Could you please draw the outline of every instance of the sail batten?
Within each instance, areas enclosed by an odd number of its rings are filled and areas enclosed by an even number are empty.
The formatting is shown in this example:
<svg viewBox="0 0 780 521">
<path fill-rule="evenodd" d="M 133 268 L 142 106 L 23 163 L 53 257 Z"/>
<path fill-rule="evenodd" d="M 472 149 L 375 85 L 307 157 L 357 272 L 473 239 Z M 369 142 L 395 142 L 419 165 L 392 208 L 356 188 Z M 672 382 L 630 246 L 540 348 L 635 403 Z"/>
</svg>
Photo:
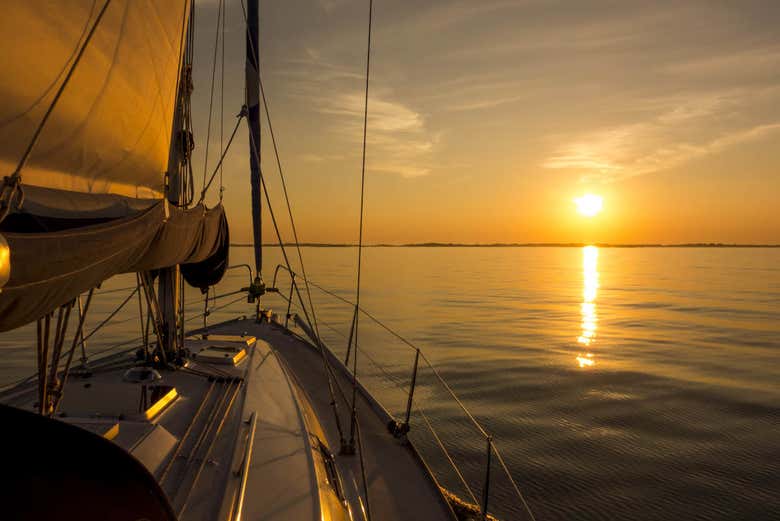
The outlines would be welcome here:
<svg viewBox="0 0 780 521">
<path fill-rule="evenodd" d="M 182 0 L 159 3 L 129 0 L 112 0 L 106 10 L 62 94 L 21 174 L 25 185 L 91 193 L 110 193 L 133 197 L 161 197 L 164 190 L 164 175 L 167 168 L 171 128 L 180 66 L 182 35 L 188 21 L 190 0 Z M 0 30 L 8 43 L 0 76 L 0 173 L 7 175 L 13 172 L 65 77 L 85 36 L 86 29 L 95 22 L 98 10 L 94 1 L 44 2 L 34 0 L 30 2 L 16 2 L 4 7 L 4 16 L 0 18 Z"/>
</svg>

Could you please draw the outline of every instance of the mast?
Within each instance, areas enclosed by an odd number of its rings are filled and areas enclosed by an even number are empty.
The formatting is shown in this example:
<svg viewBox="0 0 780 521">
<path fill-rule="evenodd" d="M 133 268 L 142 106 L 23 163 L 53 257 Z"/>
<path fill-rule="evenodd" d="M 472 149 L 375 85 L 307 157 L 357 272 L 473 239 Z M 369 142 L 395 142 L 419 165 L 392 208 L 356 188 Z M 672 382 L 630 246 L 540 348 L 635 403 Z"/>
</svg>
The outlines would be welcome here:
<svg viewBox="0 0 780 521">
<path fill-rule="evenodd" d="M 187 126 L 187 114 L 192 88 L 191 48 L 192 40 L 192 13 L 186 17 L 188 22 L 186 27 L 182 29 L 184 38 L 179 71 L 178 88 L 172 125 L 165 197 L 169 203 L 178 207 L 186 206 L 186 187 L 187 177 L 185 171 L 192 149 L 193 140 L 191 131 Z M 180 312 L 182 307 L 181 296 L 182 284 L 179 264 L 163 269 L 159 271 L 158 294 L 162 326 L 162 348 L 168 360 L 174 360 L 179 350 L 179 328 Z M 193 4 L 188 5 L 185 1 L 185 11 L 193 8 Z"/>
<path fill-rule="evenodd" d="M 265 293 L 265 285 L 262 280 L 262 223 L 261 200 L 260 140 L 259 69 L 259 0 L 248 0 L 247 7 L 246 52 L 245 80 L 247 116 L 249 135 L 251 199 L 253 241 L 256 277 L 249 289 L 249 300 L 253 301 Z"/>
</svg>

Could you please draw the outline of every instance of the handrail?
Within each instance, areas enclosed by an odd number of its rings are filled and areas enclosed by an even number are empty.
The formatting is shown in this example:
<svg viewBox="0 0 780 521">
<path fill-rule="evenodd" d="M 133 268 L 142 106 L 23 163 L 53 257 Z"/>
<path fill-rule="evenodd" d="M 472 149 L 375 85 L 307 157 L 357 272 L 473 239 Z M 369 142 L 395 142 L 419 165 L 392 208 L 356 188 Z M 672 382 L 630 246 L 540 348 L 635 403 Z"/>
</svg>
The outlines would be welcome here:
<svg viewBox="0 0 780 521">
<path fill-rule="evenodd" d="M 245 268 L 248 270 L 249 276 L 249 284 L 251 285 L 253 280 L 252 277 L 252 271 L 251 266 L 248 265 L 250 264 L 243 263 L 242 264 L 232 265 L 227 267 L 226 270 L 229 270 L 241 268 Z"/>
<path fill-rule="evenodd" d="M 247 482 L 249 469 L 251 458 L 256 428 L 257 416 L 256 411 L 253 411 L 249 420 L 250 426 L 248 437 L 247 445 L 241 469 L 241 480 L 237 502 L 237 506 L 233 521 L 240 521 L 242 515 L 243 505 Z"/>
<path fill-rule="evenodd" d="M 288 272 L 291 278 L 291 284 L 295 284 L 297 278 L 314 287 L 326 294 L 358 310 L 373 322 L 404 344 L 415 351 L 415 365 L 408 391 L 408 400 L 406 410 L 406 425 L 402 424 L 397 425 L 402 429 L 401 434 L 405 433 L 408 429 L 409 416 L 412 408 L 412 398 L 417 377 L 417 365 L 420 358 L 431 371 L 443 388 L 459 407 L 486 442 L 486 464 L 481 502 L 477 502 L 475 495 L 428 419 L 418 405 L 414 407 L 422 416 L 437 443 L 454 469 L 456 474 L 475 504 L 477 504 L 483 519 L 487 519 L 488 503 L 490 491 L 491 456 L 494 452 L 500 467 L 508 479 L 515 493 L 520 500 L 525 511 L 531 520 L 535 521 L 535 517 L 519 487 L 510 472 L 495 443 L 494 439 L 472 414 L 462 402 L 422 350 L 411 342 L 396 332 L 362 307 L 358 307 L 351 301 L 329 290 L 293 271 L 285 265 L 279 264 L 275 268 L 272 286 L 276 287 L 278 275 L 280 269 Z M 364 349 L 359 350 L 383 373 L 388 380 L 394 383 L 403 390 L 405 386 L 397 379 L 388 374 L 373 357 L 368 356 Z M 319 321 L 341 336 L 347 336 L 321 320 Z M 279 293 L 281 298 L 291 305 L 292 300 Z"/>
<path fill-rule="evenodd" d="M 213 301 L 230 296 L 232 296 L 240 294 L 245 295 L 247 290 L 243 289 L 245 290 L 239 289 L 241 290 L 237 290 L 230 292 L 218 295 L 211 296 L 210 299 Z"/>
</svg>

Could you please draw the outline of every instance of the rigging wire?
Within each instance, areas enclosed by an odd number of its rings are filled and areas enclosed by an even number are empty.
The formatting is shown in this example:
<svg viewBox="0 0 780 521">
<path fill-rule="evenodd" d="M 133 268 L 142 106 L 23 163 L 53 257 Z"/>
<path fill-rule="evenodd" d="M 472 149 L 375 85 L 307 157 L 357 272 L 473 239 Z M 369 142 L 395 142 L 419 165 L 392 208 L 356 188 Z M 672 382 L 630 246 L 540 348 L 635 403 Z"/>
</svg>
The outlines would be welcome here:
<svg viewBox="0 0 780 521">
<path fill-rule="evenodd" d="M 102 321 L 88 334 L 82 338 L 82 342 L 86 342 L 90 338 L 96 333 L 112 319 L 117 315 L 121 310 L 132 298 L 138 291 L 138 285 L 114 310 L 109 316 Z"/>
<path fill-rule="evenodd" d="M 95 291 L 96 295 L 104 295 L 113 293 L 129 291 L 135 288 L 137 286 L 126 286 L 128 287 L 124 287 L 109 289 L 102 290 L 100 289 L 96 289 Z M 96 287 L 99 288 L 99 286 Z"/>
<path fill-rule="evenodd" d="M 83 326 L 94 292 L 94 287 L 89 290 L 84 308 L 81 307 L 81 296 L 78 297 L 78 307 L 79 315 L 78 326 L 73 338 L 71 346 L 62 374 L 62 379 L 58 386 L 58 392 L 54 401 L 52 410 L 52 414 L 56 414 L 59 406 L 63 398 L 76 346 L 80 343 L 83 349 L 85 338 L 83 332 Z M 52 370 L 53 380 L 55 380 L 57 368 L 53 367 Z M 59 366 L 59 358 L 56 365 Z M 63 341 L 64 339 L 64 329 L 63 331 Z M 72 302 L 75 303 L 76 299 Z"/>
<path fill-rule="evenodd" d="M 149 313 L 147 309 L 147 315 L 144 315 L 143 308 L 143 296 L 140 291 L 137 291 L 138 295 L 139 317 L 139 323 L 143 340 L 143 348 L 146 361 L 150 359 L 149 353 L 148 334 L 148 321 Z M 137 283 L 136 287 L 138 290 L 141 286 L 140 274 L 136 272 L 136 277 Z M 145 316 L 146 318 L 146 325 L 145 322 Z"/>
<path fill-rule="evenodd" d="M 237 121 L 226 146 L 222 153 L 219 161 L 211 175 L 208 181 L 204 186 L 197 204 L 203 203 L 206 194 L 223 163 L 225 157 L 232 143 L 241 122 L 241 120 L 247 116 L 247 112 L 246 105 L 244 105 L 241 111 L 237 116 Z"/>
<path fill-rule="evenodd" d="M 479 503 L 465 478 L 432 425 L 429 419 L 425 413 L 419 399 L 415 409 L 422 417 L 436 442 L 449 462 L 464 488 L 469 494 L 475 505 Z M 409 393 L 409 389 L 406 383 L 396 376 L 391 374 L 373 357 L 365 350 L 361 349 L 361 354 L 383 375 L 385 380 L 394 385 L 403 392 Z M 346 340 L 348 336 L 326 322 L 322 322 L 326 327 Z M 516 484 L 512 479 L 512 484 L 524 503 L 525 501 Z M 494 445 L 494 446 L 498 455 L 497 447 Z M 499 456 L 500 462 L 504 461 Z M 504 469 L 508 473 L 509 469 Z"/>
<path fill-rule="evenodd" d="M 217 56 L 219 47 L 220 35 L 220 30 L 221 20 L 223 16 L 223 8 L 224 0 L 219 0 L 218 5 L 214 49 L 212 64 L 210 91 L 209 107 L 207 128 L 204 157 L 203 178 L 203 188 L 205 189 L 206 178 L 207 174 L 211 132 L 214 96 L 214 92 L 217 63 Z"/>
<path fill-rule="evenodd" d="M 185 330 L 184 323 L 186 303 L 185 300 L 185 285 L 183 275 L 179 265 L 176 269 L 176 273 L 178 277 L 178 283 L 177 283 L 179 291 L 178 300 L 178 326 L 177 330 L 178 338 L 178 345 L 180 350 L 184 349 L 185 343 Z M 181 357 L 181 351 L 180 351 L 179 357 Z"/>
<path fill-rule="evenodd" d="M 358 310 L 360 306 L 360 297 L 362 262 L 364 206 L 366 152 L 368 107 L 369 97 L 370 63 L 373 8 L 373 0 L 369 0 L 368 28 L 365 83 L 365 94 L 362 151 L 361 177 L 359 233 L 357 264 L 356 296 L 355 309 Z M 357 346 L 353 356 L 352 419 L 350 427 L 350 445 L 354 444 L 354 434 L 356 419 L 356 401 L 357 385 L 358 351 Z M 354 333 L 353 337 L 355 346 L 358 345 L 359 317 L 360 313 L 355 312 Z"/>
<path fill-rule="evenodd" d="M 290 222 L 299 263 L 301 267 L 301 272 L 304 277 L 304 286 L 309 304 L 311 310 L 315 334 L 319 339 L 319 329 L 317 324 L 317 320 L 310 289 L 306 282 L 306 271 L 301 250 L 300 243 L 288 193 L 285 177 L 284 175 L 274 131 L 273 130 L 268 104 L 261 76 L 259 74 L 259 86 L 269 130 L 282 188 Z"/>
<path fill-rule="evenodd" d="M 224 0 L 221 0 L 223 7 L 223 13 L 221 23 L 221 38 L 222 44 L 221 63 L 220 86 L 220 150 L 223 150 L 224 118 L 224 110 L 225 106 L 224 101 L 225 58 L 225 20 L 227 12 L 224 8 Z M 223 170 L 223 165 L 220 163 L 219 184 L 219 201 L 222 202 L 224 193 Z"/>
<path fill-rule="evenodd" d="M 364 454 L 363 439 L 361 433 L 360 425 L 356 415 L 354 419 L 357 437 L 359 461 L 362 481 L 363 490 L 365 498 L 365 508 L 366 520 L 371 521 L 370 499 L 364 459 Z"/>
</svg>

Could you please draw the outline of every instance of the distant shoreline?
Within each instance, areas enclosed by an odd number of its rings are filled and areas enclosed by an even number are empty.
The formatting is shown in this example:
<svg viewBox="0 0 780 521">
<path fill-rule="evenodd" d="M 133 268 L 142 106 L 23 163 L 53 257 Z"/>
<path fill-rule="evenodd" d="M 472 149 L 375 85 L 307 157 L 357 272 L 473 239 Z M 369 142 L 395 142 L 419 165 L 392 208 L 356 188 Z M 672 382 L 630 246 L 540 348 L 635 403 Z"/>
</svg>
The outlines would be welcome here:
<svg viewBox="0 0 780 521">
<path fill-rule="evenodd" d="M 484 244 L 474 243 L 443 243 L 431 242 L 425 243 L 391 244 L 382 243 L 363 245 L 370 248 L 383 247 L 448 248 L 456 247 L 465 248 L 507 248 L 512 247 L 516 248 L 525 247 L 562 247 L 581 248 L 591 243 L 488 243 Z M 602 248 L 780 248 L 780 244 L 744 244 L 710 243 L 646 244 L 622 244 L 596 243 L 592 245 Z M 356 248 L 357 244 L 345 243 L 301 243 L 300 246 L 306 247 Z M 231 247 L 252 247 L 252 244 L 236 243 Z M 264 243 L 263 247 L 276 247 L 279 243 Z M 295 243 L 284 243 L 285 246 L 295 246 Z"/>
</svg>

